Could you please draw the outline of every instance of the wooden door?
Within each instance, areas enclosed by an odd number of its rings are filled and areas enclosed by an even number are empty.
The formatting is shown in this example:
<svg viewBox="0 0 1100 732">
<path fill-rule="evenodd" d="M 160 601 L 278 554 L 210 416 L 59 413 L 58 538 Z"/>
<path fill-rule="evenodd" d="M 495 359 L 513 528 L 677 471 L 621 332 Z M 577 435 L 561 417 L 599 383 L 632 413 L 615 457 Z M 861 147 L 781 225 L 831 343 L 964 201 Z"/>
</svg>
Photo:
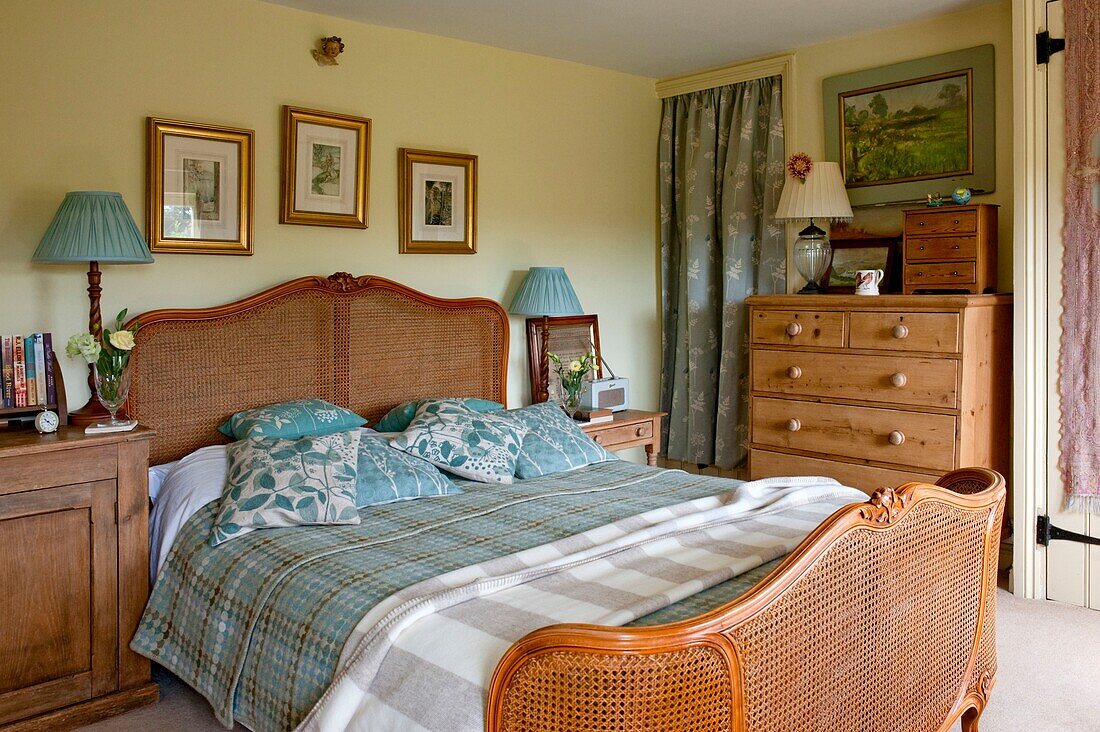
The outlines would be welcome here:
<svg viewBox="0 0 1100 732">
<path fill-rule="evenodd" d="M 71 704 L 117 688 L 117 555 L 114 481 L 102 481 L 0 495 L 0 646 L 0 724 Z"/>
<path fill-rule="evenodd" d="M 1058 386 L 1058 357 L 1061 339 L 1062 260 L 1063 252 L 1062 230 L 1064 211 L 1063 204 L 1065 180 L 1064 81 L 1065 53 L 1055 53 L 1047 66 L 1047 190 L 1048 222 L 1047 239 L 1048 259 L 1047 278 L 1048 308 L 1047 491 L 1047 510 L 1051 523 L 1063 529 L 1092 536 L 1100 536 L 1100 517 L 1064 511 L 1064 487 L 1059 469 L 1060 405 Z M 1047 598 L 1100 610 L 1100 548 L 1073 541 L 1055 540 L 1046 549 Z M 1047 20 L 1046 27 L 1053 38 L 1064 38 L 1063 0 L 1055 0 L 1046 4 Z"/>
</svg>

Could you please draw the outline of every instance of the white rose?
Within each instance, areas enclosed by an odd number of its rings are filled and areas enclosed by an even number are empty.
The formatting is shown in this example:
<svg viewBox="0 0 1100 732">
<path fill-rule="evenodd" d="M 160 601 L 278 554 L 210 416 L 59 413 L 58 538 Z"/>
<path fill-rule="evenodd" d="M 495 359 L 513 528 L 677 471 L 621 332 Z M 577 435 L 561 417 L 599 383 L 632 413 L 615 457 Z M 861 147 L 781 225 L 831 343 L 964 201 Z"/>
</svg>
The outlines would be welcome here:
<svg viewBox="0 0 1100 732">
<path fill-rule="evenodd" d="M 120 350 L 129 351 L 135 347 L 135 340 L 131 331 L 125 330 L 117 330 L 109 334 L 109 341 L 112 346 Z"/>
<path fill-rule="evenodd" d="M 583 367 L 579 360 L 573 360 L 570 364 L 570 371 L 574 372 L 574 373 L 582 371 Z"/>
</svg>

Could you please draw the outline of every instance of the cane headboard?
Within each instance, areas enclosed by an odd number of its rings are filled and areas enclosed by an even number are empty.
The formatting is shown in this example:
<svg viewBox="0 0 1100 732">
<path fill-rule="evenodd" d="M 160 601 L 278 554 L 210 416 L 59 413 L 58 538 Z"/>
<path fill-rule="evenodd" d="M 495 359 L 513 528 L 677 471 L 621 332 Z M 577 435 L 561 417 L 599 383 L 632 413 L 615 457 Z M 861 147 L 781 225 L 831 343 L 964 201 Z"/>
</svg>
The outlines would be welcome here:
<svg viewBox="0 0 1100 732">
<path fill-rule="evenodd" d="M 152 465 L 175 460 L 200 447 L 227 441 L 215 429 L 234 412 L 273 403 L 305 398 L 321 398 L 354 411 L 373 423 L 399 402 L 431 396 L 479 397 L 505 403 L 509 336 L 507 315 L 497 302 L 485 298 L 438 299 L 384 278 L 338 273 L 328 277 L 311 276 L 292 280 L 247 298 L 214 308 L 148 311 L 130 321 L 142 327 L 131 363 L 130 416 L 158 431 L 151 448 Z"/>
</svg>

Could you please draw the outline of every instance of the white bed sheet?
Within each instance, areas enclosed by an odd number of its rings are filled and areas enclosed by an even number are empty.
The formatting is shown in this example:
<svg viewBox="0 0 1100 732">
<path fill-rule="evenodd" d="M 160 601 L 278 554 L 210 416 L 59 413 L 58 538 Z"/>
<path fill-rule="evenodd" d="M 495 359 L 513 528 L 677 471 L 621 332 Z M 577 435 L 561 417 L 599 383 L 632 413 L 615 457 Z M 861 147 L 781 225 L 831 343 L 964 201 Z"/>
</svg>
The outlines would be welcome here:
<svg viewBox="0 0 1100 732">
<path fill-rule="evenodd" d="M 212 501 L 220 499 L 226 479 L 227 463 L 225 444 L 201 448 L 188 455 L 173 465 L 161 483 L 150 518 L 150 563 L 151 581 L 155 581 L 161 567 L 166 559 L 179 531 L 193 514 Z"/>
</svg>

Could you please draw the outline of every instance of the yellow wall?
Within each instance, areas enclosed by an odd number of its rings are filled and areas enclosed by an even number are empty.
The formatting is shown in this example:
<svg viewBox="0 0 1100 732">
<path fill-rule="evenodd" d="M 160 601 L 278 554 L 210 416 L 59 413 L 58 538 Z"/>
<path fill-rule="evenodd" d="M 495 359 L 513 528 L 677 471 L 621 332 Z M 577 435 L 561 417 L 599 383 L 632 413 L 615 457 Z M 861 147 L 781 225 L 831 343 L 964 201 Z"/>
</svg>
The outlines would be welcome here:
<svg viewBox="0 0 1100 732">
<path fill-rule="evenodd" d="M 824 159 L 824 141 L 822 102 L 822 80 L 832 76 L 991 43 L 995 45 L 996 127 L 997 144 L 996 167 L 996 190 L 990 195 L 974 197 L 973 202 L 999 204 L 999 239 L 998 278 L 1001 291 L 1011 290 L 1012 278 L 1013 163 L 1012 148 L 1012 21 L 1010 0 L 995 3 L 927 20 L 795 49 L 797 120 L 788 150 L 805 151 L 815 159 Z M 901 233 L 901 207 L 859 209 L 853 227 L 879 232 Z M 951 191 L 940 184 L 939 192 L 946 196 Z M 936 191 L 937 182 L 929 183 L 929 192 Z"/>
<path fill-rule="evenodd" d="M 487 296 L 508 303 L 528 266 L 564 265 L 587 312 L 600 314 L 603 350 L 617 371 L 632 378 L 633 398 L 639 407 L 656 407 L 659 378 L 659 332 L 656 294 L 655 145 L 660 112 L 652 80 L 428 35 L 350 22 L 250 0 L 54 0 L 0 3 L 0 101 L 0 333 L 51 331 L 61 340 L 87 326 L 84 267 L 33 265 L 28 261 L 66 190 L 119 190 L 144 230 L 145 184 L 144 121 L 151 115 L 255 129 L 255 255 L 246 257 L 163 254 L 147 266 L 104 266 L 104 313 L 112 315 L 125 306 L 133 313 L 157 307 L 218 305 L 295 276 L 345 271 L 383 275 L 438 296 Z M 372 117 L 373 121 L 370 227 L 366 232 L 278 224 L 281 110 L 283 103 Z M 402 146 L 473 153 L 479 156 L 479 253 L 474 256 L 397 254 L 396 150 Z M 509 400 L 514 406 L 528 399 L 523 319 L 513 318 Z M 338 67 L 319 68 L 309 54 L 317 38 L 334 33 L 348 45 Z M 70 361 L 64 366 L 70 402 L 82 404 L 87 393 L 79 364 Z"/>
</svg>

